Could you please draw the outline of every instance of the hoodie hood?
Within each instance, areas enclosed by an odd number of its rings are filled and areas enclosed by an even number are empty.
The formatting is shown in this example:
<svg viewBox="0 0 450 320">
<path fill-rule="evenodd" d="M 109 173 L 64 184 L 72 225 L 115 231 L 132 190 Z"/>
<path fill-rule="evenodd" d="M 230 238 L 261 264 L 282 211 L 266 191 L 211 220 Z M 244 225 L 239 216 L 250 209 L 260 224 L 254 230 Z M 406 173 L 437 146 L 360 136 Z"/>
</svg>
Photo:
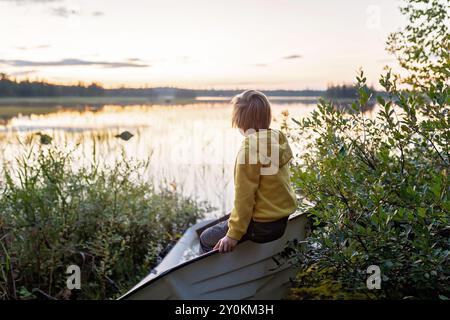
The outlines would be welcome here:
<svg viewBox="0 0 450 320">
<path fill-rule="evenodd" d="M 262 130 L 248 135 L 243 143 L 247 156 L 246 160 L 248 160 L 251 165 L 252 161 L 256 161 L 264 166 L 276 166 L 280 168 L 287 164 L 293 157 L 291 148 L 286 137 L 281 131 L 272 129 Z"/>
</svg>

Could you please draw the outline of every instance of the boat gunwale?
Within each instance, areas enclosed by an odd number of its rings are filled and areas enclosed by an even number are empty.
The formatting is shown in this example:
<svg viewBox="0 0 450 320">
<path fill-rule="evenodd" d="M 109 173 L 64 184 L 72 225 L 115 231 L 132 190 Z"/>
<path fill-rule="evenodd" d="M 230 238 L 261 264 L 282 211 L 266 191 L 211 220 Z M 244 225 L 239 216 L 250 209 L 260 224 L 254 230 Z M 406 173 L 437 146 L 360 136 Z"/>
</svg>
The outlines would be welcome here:
<svg viewBox="0 0 450 320">
<path fill-rule="evenodd" d="M 162 272 L 156 276 L 140 286 L 136 288 L 132 289 L 120 297 L 119 296 L 118 300 L 122 300 L 127 298 L 139 290 L 143 289 L 151 284 L 155 281 L 181 268 L 193 263 L 204 259 L 208 257 L 219 253 L 219 249 L 216 249 L 198 256 L 177 265 Z M 295 213 L 288 217 L 288 221 L 294 220 L 300 217 L 306 216 L 307 212 L 300 212 L 302 213 L 295 214 Z M 238 244 L 238 245 L 250 240 L 247 239 Z M 216 219 L 217 222 L 224 217 Z"/>
</svg>

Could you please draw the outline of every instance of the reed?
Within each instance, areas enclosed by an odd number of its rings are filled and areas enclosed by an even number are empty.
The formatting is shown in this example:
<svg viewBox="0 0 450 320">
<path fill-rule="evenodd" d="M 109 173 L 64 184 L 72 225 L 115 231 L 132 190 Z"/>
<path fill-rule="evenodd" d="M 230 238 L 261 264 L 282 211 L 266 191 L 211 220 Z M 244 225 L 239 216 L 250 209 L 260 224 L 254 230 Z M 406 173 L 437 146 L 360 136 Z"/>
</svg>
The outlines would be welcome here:
<svg viewBox="0 0 450 320">
<path fill-rule="evenodd" d="M 150 163 L 139 161 L 129 161 L 123 157 L 111 165 L 104 165 L 95 160 L 92 164 L 79 168 L 72 151 L 58 151 L 54 146 L 32 147 L 17 158 L 17 165 L 4 167 L 0 179 L 0 299 L 54 298 L 59 299 L 104 299 L 115 298 L 135 284 L 163 257 L 186 229 L 205 213 L 207 205 L 182 196 L 172 190 L 156 188 L 140 175 Z M 66 285 L 66 268 L 73 263 L 81 267 L 81 290 L 69 290 Z"/>
</svg>

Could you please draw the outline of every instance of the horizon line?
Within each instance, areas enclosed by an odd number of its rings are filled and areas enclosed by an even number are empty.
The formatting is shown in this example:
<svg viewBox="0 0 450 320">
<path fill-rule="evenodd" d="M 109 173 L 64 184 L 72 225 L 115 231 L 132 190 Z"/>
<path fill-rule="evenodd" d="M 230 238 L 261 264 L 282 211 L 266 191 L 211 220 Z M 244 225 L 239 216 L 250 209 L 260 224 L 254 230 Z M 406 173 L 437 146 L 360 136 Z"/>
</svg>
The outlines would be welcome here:
<svg viewBox="0 0 450 320">
<path fill-rule="evenodd" d="M 63 82 L 53 81 L 43 78 L 41 79 L 37 78 L 33 79 L 29 78 L 21 79 L 18 77 L 0 71 L 0 74 L 6 75 L 7 78 L 17 83 L 28 82 L 43 83 L 56 86 L 80 86 L 87 87 L 91 85 L 96 85 L 106 90 L 131 89 L 160 89 L 164 88 L 198 91 L 239 91 L 251 89 L 261 91 L 294 91 L 298 92 L 303 91 L 326 91 L 330 87 L 346 85 L 347 86 L 351 86 L 355 84 L 351 82 L 342 81 L 338 83 L 329 83 L 326 88 L 308 88 L 308 87 L 300 89 L 277 88 L 271 89 L 263 89 L 256 87 L 248 87 L 222 88 L 207 88 L 209 87 L 197 88 L 167 85 L 162 85 L 152 86 L 148 84 L 144 84 L 136 86 L 123 84 L 119 85 L 105 85 L 104 83 L 97 81 L 92 81 L 86 82 L 82 80 L 76 80 L 72 82 Z"/>
</svg>

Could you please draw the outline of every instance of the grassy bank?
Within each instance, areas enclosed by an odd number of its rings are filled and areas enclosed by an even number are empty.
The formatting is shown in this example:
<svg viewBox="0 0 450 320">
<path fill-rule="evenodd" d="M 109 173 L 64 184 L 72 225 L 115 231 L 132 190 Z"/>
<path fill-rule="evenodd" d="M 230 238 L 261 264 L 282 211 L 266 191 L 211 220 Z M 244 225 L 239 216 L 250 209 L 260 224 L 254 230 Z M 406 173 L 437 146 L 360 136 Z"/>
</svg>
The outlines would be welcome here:
<svg viewBox="0 0 450 320">
<path fill-rule="evenodd" d="M 185 230 L 205 213 L 206 207 L 169 190 L 157 192 L 151 184 L 145 182 L 139 174 L 147 163 L 129 163 L 123 160 L 110 167 L 101 167 L 96 164 L 73 171 L 73 154 L 59 151 L 50 146 L 50 149 L 39 148 L 21 156 L 17 167 L 4 169 L 1 176 L 0 213 L 0 299 L 54 298 L 59 299 L 102 299 L 115 298 L 137 283 L 167 252 Z M 66 285 L 68 265 L 77 264 L 81 269 L 81 290 L 69 290 Z"/>
</svg>

